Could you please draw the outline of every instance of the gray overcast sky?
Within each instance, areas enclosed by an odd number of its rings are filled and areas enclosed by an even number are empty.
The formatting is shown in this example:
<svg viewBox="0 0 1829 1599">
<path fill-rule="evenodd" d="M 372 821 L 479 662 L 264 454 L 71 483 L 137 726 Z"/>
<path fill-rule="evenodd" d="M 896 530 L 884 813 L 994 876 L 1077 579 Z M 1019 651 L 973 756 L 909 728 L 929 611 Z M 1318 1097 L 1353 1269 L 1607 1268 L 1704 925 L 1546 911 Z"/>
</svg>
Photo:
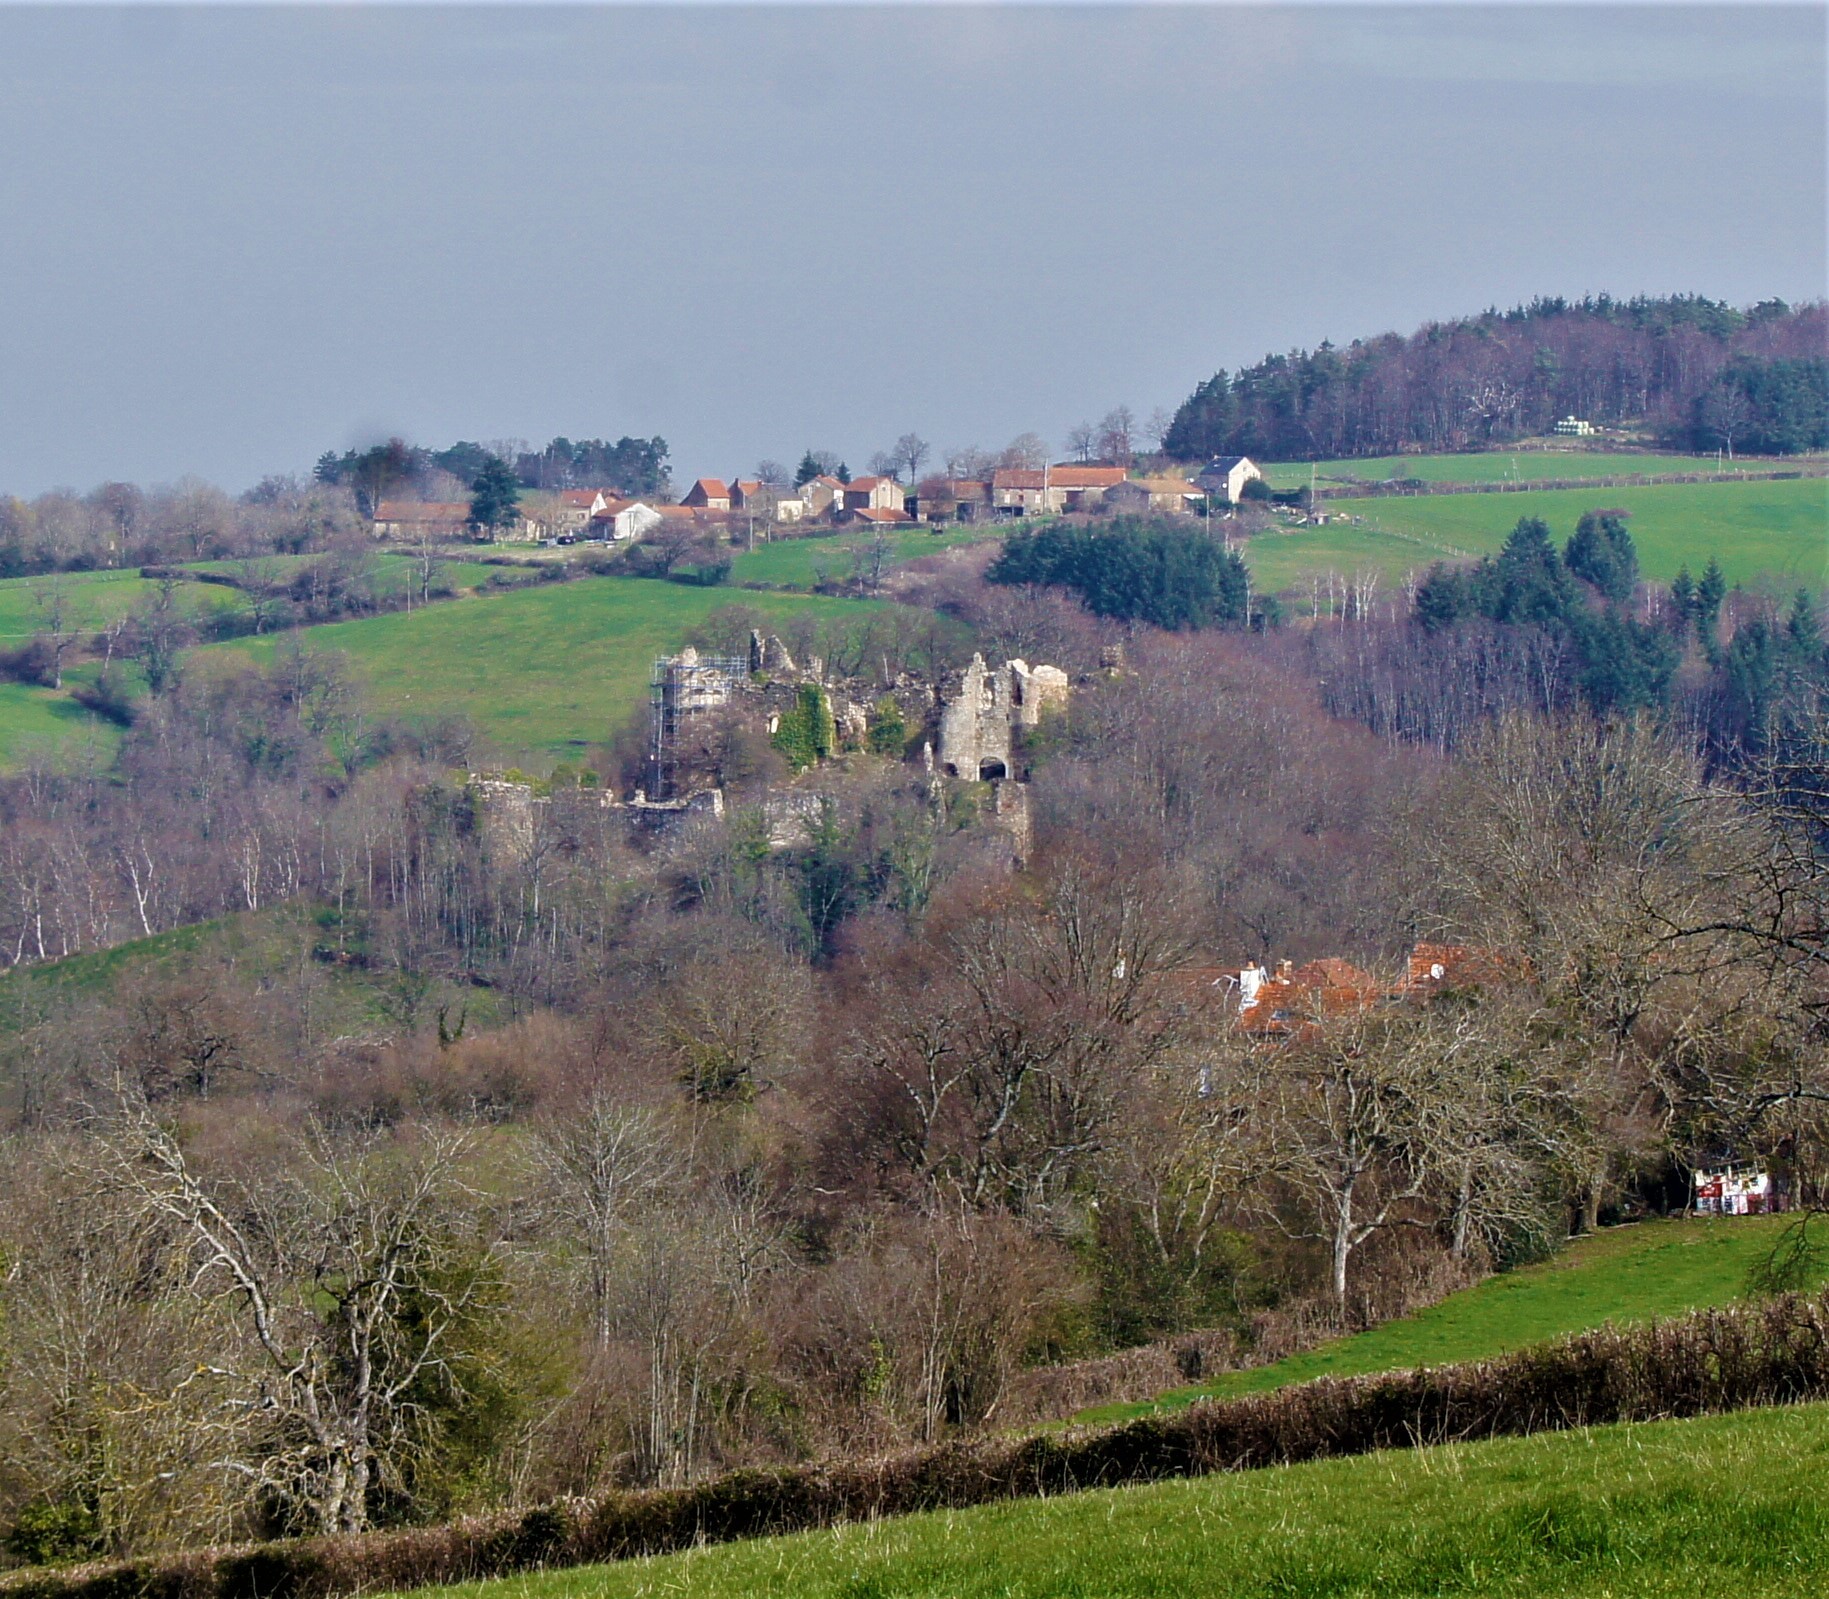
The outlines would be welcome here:
<svg viewBox="0 0 1829 1599">
<path fill-rule="evenodd" d="M 0 9 L 0 493 L 198 473 L 234 488 L 394 430 L 420 441 L 664 434 L 681 480 L 833 447 L 854 465 L 911 427 L 944 448 L 1037 430 L 1052 442 L 1117 402 L 1171 408 L 1216 367 L 1549 293 L 1695 291 L 1735 301 L 1822 296 L 1825 276 L 1825 11 L 1815 7 L 1662 8 L 168 9 Z"/>
</svg>

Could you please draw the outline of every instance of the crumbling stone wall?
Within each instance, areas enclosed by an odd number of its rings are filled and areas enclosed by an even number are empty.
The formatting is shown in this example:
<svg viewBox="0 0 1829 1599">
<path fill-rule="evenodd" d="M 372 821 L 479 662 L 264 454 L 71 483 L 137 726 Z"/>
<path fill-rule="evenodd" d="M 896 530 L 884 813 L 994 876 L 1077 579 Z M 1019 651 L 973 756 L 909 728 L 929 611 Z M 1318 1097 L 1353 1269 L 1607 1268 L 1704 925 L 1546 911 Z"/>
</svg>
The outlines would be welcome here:
<svg viewBox="0 0 1829 1599">
<path fill-rule="evenodd" d="M 1070 691 L 1069 679 L 1061 669 L 1045 665 L 1033 667 L 1015 658 L 996 668 L 988 667 L 981 654 L 975 654 L 955 685 L 943 693 L 939 719 L 937 759 L 943 772 L 962 779 L 998 781 L 1017 776 L 1015 757 L 1019 732 L 1036 726 L 1047 709 L 1065 707 Z"/>
</svg>

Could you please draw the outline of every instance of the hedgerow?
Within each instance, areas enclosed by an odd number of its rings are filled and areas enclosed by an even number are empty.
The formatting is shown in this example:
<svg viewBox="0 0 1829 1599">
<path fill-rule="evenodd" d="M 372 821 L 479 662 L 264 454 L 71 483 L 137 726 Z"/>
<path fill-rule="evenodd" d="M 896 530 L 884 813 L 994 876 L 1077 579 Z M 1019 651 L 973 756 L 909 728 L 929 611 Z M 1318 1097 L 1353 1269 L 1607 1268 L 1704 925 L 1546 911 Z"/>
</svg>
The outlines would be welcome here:
<svg viewBox="0 0 1829 1599">
<path fill-rule="evenodd" d="M 18 1572 L 0 1580 L 5 1599 L 314 1599 L 443 1584 L 668 1552 L 696 1545 L 929 1510 L 1401 1448 L 1625 1421 L 1646 1421 L 1829 1398 L 1829 1296 L 1788 1296 L 1631 1329 L 1605 1328 L 1489 1361 L 1345 1380 L 1330 1379 L 1104 1428 L 952 1443 L 874 1460 L 732 1473 L 683 1489 L 614 1493 L 595 1500 L 569 1500 L 422 1529 L 222 1548 L 118 1563 Z"/>
</svg>

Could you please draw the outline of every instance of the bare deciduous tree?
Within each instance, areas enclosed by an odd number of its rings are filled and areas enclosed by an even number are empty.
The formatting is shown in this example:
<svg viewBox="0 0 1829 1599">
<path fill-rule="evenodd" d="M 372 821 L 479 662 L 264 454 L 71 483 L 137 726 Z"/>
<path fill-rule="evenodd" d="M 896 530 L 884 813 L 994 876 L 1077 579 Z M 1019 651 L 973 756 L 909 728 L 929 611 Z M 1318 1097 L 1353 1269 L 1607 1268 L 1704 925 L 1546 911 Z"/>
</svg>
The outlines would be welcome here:
<svg viewBox="0 0 1829 1599">
<path fill-rule="evenodd" d="M 912 482 L 918 479 L 922 464 L 929 458 L 931 451 L 930 445 L 917 434 L 911 431 L 900 436 L 893 447 L 892 452 L 896 460 L 906 471 L 907 481 Z"/>
<path fill-rule="evenodd" d="M 578 1110 L 546 1120 L 536 1131 L 533 1150 L 547 1181 L 549 1213 L 582 1244 L 594 1333 L 599 1347 L 607 1347 L 612 1338 L 616 1266 L 631 1229 L 659 1194 L 680 1175 L 684 1164 L 676 1130 L 653 1109 L 620 1101 L 600 1089 Z"/>
<path fill-rule="evenodd" d="M 412 1145 L 392 1145 L 374 1137 L 342 1146 L 316 1126 L 306 1131 L 289 1166 L 253 1181 L 206 1178 L 173 1133 L 131 1090 L 122 1092 L 120 1109 L 103 1133 L 105 1186 L 175 1231 L 191 1263 L 190 1289 L 218 1307 L 234 1334 L 211 1377 L 221 1390 L 221 1429 L 208 1436 L 218 1468 L 243 1480 L 250 1496 L 271 1496 L 293 1523 L 315 1532 L 355 1532 L 368 1526 L 370 1493 L 379 1484 L 398 1485 L 416 1443 L 417 1390 L 434 1376 L 454 1381 L 454 1334 L 478 1306 L 487 1276 L 489 1245 L 466 1237 L 455 1218 L 469 1197 L 460 1172 L 473 1141 L 465 1135 L 426 1132 Z"/>
</svg>

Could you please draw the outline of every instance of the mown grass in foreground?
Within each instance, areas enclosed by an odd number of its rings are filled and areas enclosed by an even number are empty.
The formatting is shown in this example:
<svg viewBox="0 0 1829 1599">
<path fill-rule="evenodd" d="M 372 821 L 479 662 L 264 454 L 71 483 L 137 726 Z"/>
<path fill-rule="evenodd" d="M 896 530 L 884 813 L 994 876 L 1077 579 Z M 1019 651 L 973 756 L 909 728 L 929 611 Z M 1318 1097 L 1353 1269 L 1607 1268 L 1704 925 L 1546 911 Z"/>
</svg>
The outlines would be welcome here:
<svg viewBox="0 0 1829 1599">
<path fill-rule="evenodd" d="M 1829 1407 L 1817 1405 L 1398 1452 L 920 1515 L 619 1563 L 421 1592 L 421 1599 L 633 1599 L 637 1596 L 792 1596 L 796 1599 L 1152 1599 L 1156 1596 L 1329 1596 L 1333 1599 L 1458 1594 L 1587 1596 L 1632 1599 L 1699 1594 L 1818 1595 L 1829 1589 Z"/>
<path fill-rule="evenodd" d="M 1321 1377 L 1343 1377 L 1489 1358 L 1604 1324 L 1630 1325 L 1731 1303 L 1745 1292 L 1750 1267 L 1769 1253 L 1791 1217 L 1655 1219 L 1578 1238 L 1552 1260 L 1491 1277 L 1416 1314 L 1328 1343 L 1269 1365 L 1238 1371 L 1137 1404 L 1098 1407 L 1079 1414 L 1076 1423 L 1103 1424 L 1185 1405 L 1199 1398 L 1262 1392 Z"/>
</svg>

